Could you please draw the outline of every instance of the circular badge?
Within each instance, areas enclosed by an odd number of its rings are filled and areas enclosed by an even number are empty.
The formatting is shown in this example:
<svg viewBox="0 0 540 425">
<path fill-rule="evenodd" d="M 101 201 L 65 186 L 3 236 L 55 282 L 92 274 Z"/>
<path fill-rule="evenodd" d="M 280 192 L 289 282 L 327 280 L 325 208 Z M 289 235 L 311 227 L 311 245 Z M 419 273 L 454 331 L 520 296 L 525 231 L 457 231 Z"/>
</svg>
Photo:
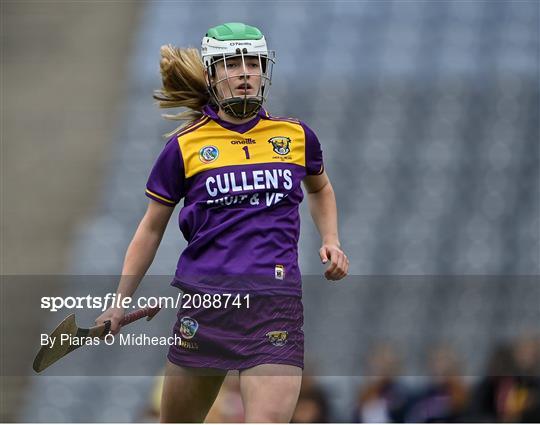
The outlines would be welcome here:
<svg viewBox="0 0 540 425">
<path fill-rule="evenodd" d="M 212 145 L 208 145 L 203 147 L 202 147 L 199 152 L 199 158 L 201 162 L 206 163 L 210 163 L 214 161 L 218 158 L 219 154 L 219 151 L 217 147 Z"/>
<path fill-rule="evenodd" d="M 188 317 L 182 317 L 180 321 L 180 325 L 179 330 L 182 338 L 186 339 L 190 339 L 193 338 L 198 328 L 198 323 L 195 319 Z"/>
</svg>

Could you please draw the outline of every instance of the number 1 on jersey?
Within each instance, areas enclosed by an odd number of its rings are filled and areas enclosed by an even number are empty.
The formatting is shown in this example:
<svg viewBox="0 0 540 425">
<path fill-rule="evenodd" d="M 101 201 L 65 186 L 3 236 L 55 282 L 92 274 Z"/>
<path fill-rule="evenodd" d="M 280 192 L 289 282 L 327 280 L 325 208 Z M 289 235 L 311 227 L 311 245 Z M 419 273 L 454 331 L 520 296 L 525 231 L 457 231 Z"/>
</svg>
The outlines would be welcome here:
<svg viewBox="0 0 540 425">
<path fill-rule="evenodd" d="M 250 159 L 249 150 L 248 151 L 248 146 L 243 146 L 242 149 L 244 150 L 246 157 L 246 159 Z"/>
</svg>

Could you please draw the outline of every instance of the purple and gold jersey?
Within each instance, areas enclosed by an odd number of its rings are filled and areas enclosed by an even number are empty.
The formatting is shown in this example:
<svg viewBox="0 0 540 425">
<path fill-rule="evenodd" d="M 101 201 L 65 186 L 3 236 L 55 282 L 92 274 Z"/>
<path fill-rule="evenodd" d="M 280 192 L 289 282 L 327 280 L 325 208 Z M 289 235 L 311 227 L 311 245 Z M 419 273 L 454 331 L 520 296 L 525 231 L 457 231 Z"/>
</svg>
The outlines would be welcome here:
<svg viewBox="0 0 540 425">
<path fill-rule="evenodd" d="M 324 168 L 321 149 L 316 135 L 303 123 L 295 119 L 271 117 L 263 108 L 249 123 L 237 125 L 222 121 L 213 109 L 206 106 L 203 117 L 184 128 L 169 140 L 155 163 L 148 180 L 146 192 L 148 197 L 165 205 L 174 206 L 184 197 L 184 205 L 179 214 L 179 226 L 188 243 L 178 262 L 174 284 L 207 292 L 247 292 L 274 295 L 301 295 L 301 284 L 297 248 L 300 226 L 299 205 L 303 198 L 301 182 L 305 176 L 321 174 Z"/>
</svg>

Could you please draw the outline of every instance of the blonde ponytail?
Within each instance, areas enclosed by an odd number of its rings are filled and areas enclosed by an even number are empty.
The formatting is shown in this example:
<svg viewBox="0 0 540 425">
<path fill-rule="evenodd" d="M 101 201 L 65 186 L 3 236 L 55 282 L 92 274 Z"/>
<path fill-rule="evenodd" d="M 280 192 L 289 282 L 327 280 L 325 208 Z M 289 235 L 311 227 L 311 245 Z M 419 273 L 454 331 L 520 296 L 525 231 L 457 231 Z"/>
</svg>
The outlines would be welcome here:
<svg viewBox="0 0 540 425">
<path fill-rule="evenodd" d="M 169 44 L 161 47 L 160 71 L 162 79 L 162 89 L 154 91 L 153 97 L 157 102 L 160 108 L 170 108 L 185 107 L 189 110 L 176 114 L 163 114 L 163 118 L 174 120 L 194 120 L 202 117 L 202 109 L 210 100 L 204 73 L 204 67 L 198 51 L 194 48 L 180 49 Z M 184 126 L 180 126 L 164 136 L 170 137 Z"/>
</svg>

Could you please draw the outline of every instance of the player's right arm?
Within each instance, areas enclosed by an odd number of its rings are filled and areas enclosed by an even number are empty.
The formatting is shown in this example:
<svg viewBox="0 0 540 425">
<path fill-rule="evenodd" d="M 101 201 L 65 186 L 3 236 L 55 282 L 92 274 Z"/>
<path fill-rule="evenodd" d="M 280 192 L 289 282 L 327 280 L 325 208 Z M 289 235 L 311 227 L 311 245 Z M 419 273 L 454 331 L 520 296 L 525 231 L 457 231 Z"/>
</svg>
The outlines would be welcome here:
<svg viewBox="0 0 540 425">
<path fill-rule="evenodd" d="M 174 206 L 167 206 L 153 200 L 150 200 L 147 210 L 138 227 L 129 245 L 126 253 L 122 270 L 122 275 L 118 286 L 117 293 L 120 297 L 131 297 L 134 293 L 145 274 L 152 263 L 174 208 Z M 124 316 L 124 308 L 111 307 L 96 319 L 96 324 L 101 324 L 107 320 L 111 320 L 111 333 L 116 334 L 119 330 L 119 322 Z"/>
</svg>

